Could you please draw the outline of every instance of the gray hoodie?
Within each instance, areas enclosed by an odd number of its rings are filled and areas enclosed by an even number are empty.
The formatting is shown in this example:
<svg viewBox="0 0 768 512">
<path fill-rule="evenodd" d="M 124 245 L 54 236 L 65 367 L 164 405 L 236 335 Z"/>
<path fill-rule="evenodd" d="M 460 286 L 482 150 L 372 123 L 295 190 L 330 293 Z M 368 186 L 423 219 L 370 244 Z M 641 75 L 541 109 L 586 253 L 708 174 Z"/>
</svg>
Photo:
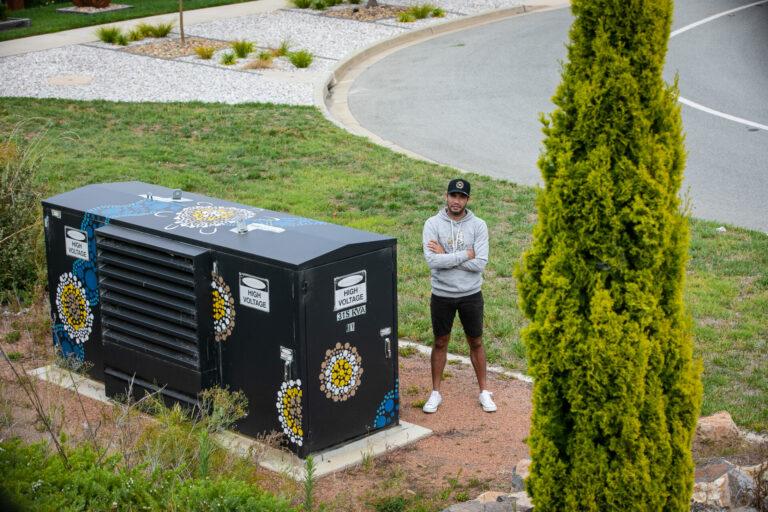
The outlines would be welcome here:
<svg viewBox="0 0 768 512">
<path fill-rule="evenodd" d="M 470 210 L 466 210 L 466 214 L 460 221 L 453 221 L 442 207 L 437 214 L 425 222 L 423 233 L 423 247 L 424 255 L 431 272 L 432 294 L 443 297 L 463 297 L 479 292 L 483 281 L 482 273 L 488 260 L 489 248 L 488 228 L 485 222 L 474 215 Z M 446 253 L 442 254 L 432 253 L 426 245 L 432 240 L 437 240 L 442 246 Z M 470 260 L 466 249 L 471 247 L 475 252 L 475 258 Z"/>
</svg>

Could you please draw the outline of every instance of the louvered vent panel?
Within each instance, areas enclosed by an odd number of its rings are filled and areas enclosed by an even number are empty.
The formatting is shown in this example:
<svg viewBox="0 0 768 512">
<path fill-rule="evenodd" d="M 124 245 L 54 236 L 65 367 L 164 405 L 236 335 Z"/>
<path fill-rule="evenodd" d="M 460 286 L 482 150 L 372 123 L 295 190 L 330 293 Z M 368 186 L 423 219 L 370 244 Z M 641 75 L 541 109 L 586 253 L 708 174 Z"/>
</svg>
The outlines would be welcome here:
<svg viewBox="0 0 768 512">
<path fill-rule="evenodd" d="M 198 344 L 198 310 L 196 301 L 193 257 L 159 247 L 151 247 L 135 241 L 101 232 L 97 240 L 99 271 L 99 284 L 101 295 L 103 341 L 125 347 L 196 370 L 200 368 L 200 352 Z"/>
</svg>

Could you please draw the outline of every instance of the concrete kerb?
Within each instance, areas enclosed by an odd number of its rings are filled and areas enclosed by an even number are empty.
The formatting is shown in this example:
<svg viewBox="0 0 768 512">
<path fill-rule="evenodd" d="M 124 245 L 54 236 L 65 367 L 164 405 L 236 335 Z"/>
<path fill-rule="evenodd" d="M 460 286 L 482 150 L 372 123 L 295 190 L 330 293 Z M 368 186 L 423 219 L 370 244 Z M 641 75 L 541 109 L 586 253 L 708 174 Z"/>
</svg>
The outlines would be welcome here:
<svg viewBox="0 0 768 512">
<path fill-rule="evenodd" d="M 406 47 L 417 44 L 436 37 L 500 21 L 510 17 L 561 8 L 570 4 L 561 0 L 553 0 L 554 6 L 525 5 L 489 11 L 483 13 L 445 22 L 413 31 L 370 45 L 342 62 L 327 74 L 325 79 L 315 87 L 314 94 L 315 104 L 329 121 L 355 135 L 365 137 L 375 143 L 416 159 L 432 163 L 439 163 L 401 147 L 393 142 L 384 139 L 362 127 L 353 116 L 348 106 L 347 97 L 351 85 L 360 74 L 376 62 L 393 53 Z"/>
</svg>

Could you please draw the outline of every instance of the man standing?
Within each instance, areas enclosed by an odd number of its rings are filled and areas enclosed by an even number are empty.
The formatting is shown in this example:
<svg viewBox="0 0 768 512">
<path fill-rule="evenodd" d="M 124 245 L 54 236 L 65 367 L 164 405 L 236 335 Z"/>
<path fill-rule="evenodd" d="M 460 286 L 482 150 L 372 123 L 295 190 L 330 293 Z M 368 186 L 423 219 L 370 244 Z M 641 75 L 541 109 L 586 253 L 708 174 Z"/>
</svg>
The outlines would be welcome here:
<svg viewBox="0 0 768 512">
<path fill-rule="evenodd" d="M 480 388 L 479 400 L 484 412 L 494 412 L 497 408 L 492 399 L 492 393 L 486 389 L 486 357 L 482 341 L 484 303 L 481 288 L 483 271 L 488 259 L 489 239 L 486 223 L 466 208 L 470 195 L 470 183 L 463 179 L 454 179 L 449 182 L 446 196 L 446 207 L 425 222 L 423 233 L 423 249 L 425 258 L 431 270 L 432 295 L 430 305 L 434 339 L 434 344 L 431 354 L 431 368 L 433 391 L 422 409 L 426 413 L 435 413 L 441 402 L 440 385 L 447 358 L 447 349 L 455 316 L 457 311 L 470 348 L 470 356 Z"/>
</svg>

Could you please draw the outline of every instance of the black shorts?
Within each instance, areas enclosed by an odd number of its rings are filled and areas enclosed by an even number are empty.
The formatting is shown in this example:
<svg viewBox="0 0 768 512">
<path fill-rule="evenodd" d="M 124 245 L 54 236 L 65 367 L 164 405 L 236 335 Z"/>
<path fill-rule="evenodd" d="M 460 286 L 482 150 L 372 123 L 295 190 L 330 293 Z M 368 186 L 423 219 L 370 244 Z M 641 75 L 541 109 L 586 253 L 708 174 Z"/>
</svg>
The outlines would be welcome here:
<svg viewBox="0 0 768 512">
<path fill-rule="evenodd" d="M 432 294 L 430 304 L 433 332 L 435 337 L 450 335 L 457 310 L 466 336 L 475 338 L 483 335 L 483 323 L 484 301 L 481 291 L 468 296 L 456 298 L 442 297 Z"/>
</svg>

